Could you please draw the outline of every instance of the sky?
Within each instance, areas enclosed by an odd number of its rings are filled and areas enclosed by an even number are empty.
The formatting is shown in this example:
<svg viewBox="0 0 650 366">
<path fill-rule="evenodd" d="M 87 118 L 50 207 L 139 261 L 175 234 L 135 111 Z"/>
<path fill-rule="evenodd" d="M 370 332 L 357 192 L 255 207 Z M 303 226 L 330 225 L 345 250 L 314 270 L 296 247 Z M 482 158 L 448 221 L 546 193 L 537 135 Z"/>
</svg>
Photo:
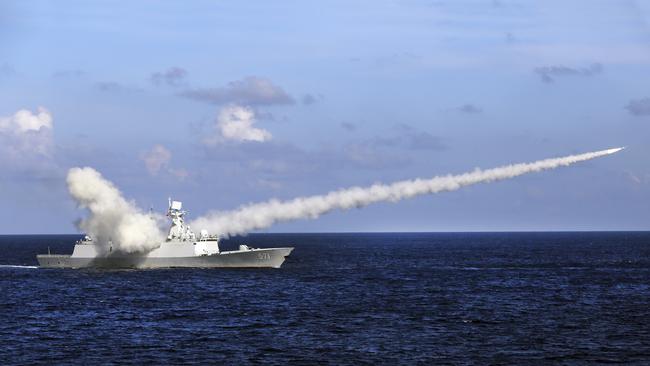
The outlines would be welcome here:
<svg viewBox="0 0 650 366">
<path fill-rule="evenodd" d="M 0 234 L 76 233 L 78 220 L 86 214 L 69 196 L 65 177 L 71 167 L 93 167 L 144 210 L 165 211 L 168 197 L 182 201 L 192 218 L 213 210 L 231 210 L 248 203 L 326 193 L 341 188 L 433 176 L 624 146 L 622 153 L 568 167 L 446 193 L 328 214 L 320 218 L 282 223 L 264 231 L 289 232 L 597 230 L 650 230 L 650 5 L 643 1 L 440 1 L 394 0 L 310 2 L 277 0 L 228 2 L 0 1 L 0 172 Z"/>
</svg>

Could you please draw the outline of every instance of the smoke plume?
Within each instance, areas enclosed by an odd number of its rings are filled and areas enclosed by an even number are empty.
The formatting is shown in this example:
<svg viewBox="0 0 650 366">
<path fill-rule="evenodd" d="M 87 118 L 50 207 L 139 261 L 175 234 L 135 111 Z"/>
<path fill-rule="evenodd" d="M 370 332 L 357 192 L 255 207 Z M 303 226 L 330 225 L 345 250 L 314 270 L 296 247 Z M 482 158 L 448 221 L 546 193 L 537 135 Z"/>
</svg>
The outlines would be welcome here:
<svg viewBox="0 0 650 366">
<path fill-rule="evenodd" d="M 210 232 L 225 236 L 244 234 L 253 230 L 267 228 L 278 222 L 308 218 L 312 219 L 336 209 L 344 210 L 363 207 L 373 203 L 386 201 L 394 202 L 424 194 L 432 194 L 445 191 L 453 191 L 465 186 L 507 179 L 530 173 L 556 168 L 612 154 L 622 150 L 622 147 L 564 157 L 547 159 L 529 163 L 514 164 L 486 170 L 477 169 L 472 172 L 456 175 L 437 176 L 430 179 L 419 179 L 400 181 L 390 184 L 375 184 L 369 187 L 355 187 L 333 191 L 328 194 L 297 198 L 287 201 L 271 200 L 267 202 L 246 205 L 232 211 L 210 213 L 193 221 L 192 227 L 209 230 Z"/>
<path fill-rule="evenodd" d="M 90 216 L 78 222 L 79 229 L 91 236 L 101 249 L 125 252 L 127 253 L 148 251 L 158 247 L 166 237 L 160 227 L 162 219 L 161 215 L 155 216 L 144 213 L 134 203 L 125 199 L 117 188 L 109 181 L 103 178 L 100 173 L 89 167 L 83 168 L 73 168 L 68 171 L 67 182 L 69 191 L 80 207 L 88 209 Z"/>
</svg>

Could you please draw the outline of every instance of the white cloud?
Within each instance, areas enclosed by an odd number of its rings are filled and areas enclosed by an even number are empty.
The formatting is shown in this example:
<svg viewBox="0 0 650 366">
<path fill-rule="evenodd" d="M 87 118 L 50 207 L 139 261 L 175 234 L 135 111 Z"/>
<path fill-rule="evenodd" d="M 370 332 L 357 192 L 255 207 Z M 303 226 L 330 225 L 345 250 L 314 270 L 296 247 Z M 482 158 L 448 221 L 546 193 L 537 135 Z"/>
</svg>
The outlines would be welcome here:
<svg viewBox="0 0 650 366">
<path fill-rule="evenodd" d="M 53 119 L 51 113 L 43 107 L 39 107 L 36 113 L 22 109 L 7 117 L 0 117 L 0 157 L 2 157 L 3 163 L 12 164 L 21 164 L 31 160 L 42 164 L 43 160 L 51 158 L 53 147 L 53 139 L 52 135 L 53 123 Z"/>
<path fill-rule="evenodd" d="M 255 119 L 255 114 L 253 110 L 249 108 L 235 105 L 231 105 L 222 108 L 217 118 L 216 125 L 219 135 L 208 138 L 204 142 L 208 145 L 214 145 L 225 140 L 230 140 L 240 142 L 249 141 L 260 142 L 269 141 L 272 137 L 270 132 L 266 130 L 254 127 Z"/>
<path fill-rule="evenodd" d="M 0 131 L 17 134 L 24 133 L 30 131 L 38 131 L 43 128 L 52 129 L 52 116 L 50 112 L 43 107 L 39 107 L 37 115 L 28 110 L 24 109 L 17 111 L 14 115 L 7 117 L 0 117 Z"/>
</svg>

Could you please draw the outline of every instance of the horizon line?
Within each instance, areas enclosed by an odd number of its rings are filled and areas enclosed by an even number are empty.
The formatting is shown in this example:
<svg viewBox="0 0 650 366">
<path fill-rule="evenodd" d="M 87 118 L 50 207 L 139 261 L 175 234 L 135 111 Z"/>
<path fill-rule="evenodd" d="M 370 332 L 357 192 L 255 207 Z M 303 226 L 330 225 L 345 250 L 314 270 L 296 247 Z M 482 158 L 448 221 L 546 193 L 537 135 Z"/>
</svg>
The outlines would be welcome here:
<svg viewBox="0 0 650 366">
<path fill-rule="evenodd" d="M 484 231 L 480 230 L 458 231 L 337 231 L 327 231 L 319 232 L 315 231 L 295 232 L 253 232 L 242 235 L 234 235 L 230 237 L 243 237 L 251 235 L 262 235 L 313 234 L 442 234 L 465 233 L 483 233 L 487 234 L 494 233 L 612 233 L 635 232 L 650 232 L 650 229 L 618 230 L 583 230 L 577 229 L 575 230 L 500 230 Z M 38 233 L 34 234 L 26 233 L 0 233 L 0 236 L 43 236 L 58 235 L 62 236 L 87 235 L 84 233 Z"/>
</svg>

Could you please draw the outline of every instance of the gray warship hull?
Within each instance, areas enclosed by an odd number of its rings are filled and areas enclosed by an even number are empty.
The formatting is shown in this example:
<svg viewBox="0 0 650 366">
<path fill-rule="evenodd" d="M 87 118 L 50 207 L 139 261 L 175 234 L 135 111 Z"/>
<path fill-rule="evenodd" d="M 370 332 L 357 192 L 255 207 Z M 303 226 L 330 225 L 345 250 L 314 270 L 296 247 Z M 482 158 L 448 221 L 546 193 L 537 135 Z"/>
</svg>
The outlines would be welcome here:
<svg viewBox="0 0 650 366">
<path fill-rule="evenodd" d="M 76 242 L 72 255 L 49 254 L 37 254 L 37 260 L 41 268 L 107 268 L 124 269 L 177 268 L 181 267 L 200 268 L 279 268 L 292 251 L 293 247 L 267 248 L 251 248 L 246 245 L 240 245 L 239 250 L 227 251 L 220 251 L 219 244 L 219 236 L 212 236 L 202 228 L 199 239 L 184 222 L 184 217 L 187 212 L 182 210 L 182 202 L 174 201 L 170 198 L 167 216 L 171 218 L 172 222 L 167 239 L 146 252 L 130 252 L 111 240 L 96 242 L 89 235 Z"/>
<path fill-rule="evenodd" d="M 102 256 L 82 257 L 71 255 L 43 254 L 36 257 L 41 268 L 70 268 L 74 269 L 85 268 L 128 269 L 175 268 L 189 267 L 194 268 L 279 268 L 290 254 L 294 248 L 287 247 L 285 248 L 251 249 L 243 251 L 228 251 L 207 255 L 199 255 L 172 257 L 144 255 L 122 255 L 118 254 Z"/>
</svg>

